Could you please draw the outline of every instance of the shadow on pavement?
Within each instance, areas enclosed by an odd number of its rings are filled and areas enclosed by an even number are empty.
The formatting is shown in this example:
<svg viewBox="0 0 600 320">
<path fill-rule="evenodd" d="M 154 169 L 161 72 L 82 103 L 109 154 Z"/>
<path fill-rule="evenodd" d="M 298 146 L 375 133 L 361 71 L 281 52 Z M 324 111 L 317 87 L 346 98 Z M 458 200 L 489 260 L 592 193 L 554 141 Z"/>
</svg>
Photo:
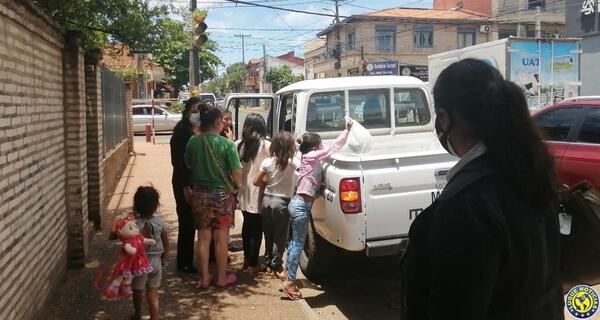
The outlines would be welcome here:
<svg viewBox="0 0 600 320">
<path fill-rule="evenodd" d="M 319 281 L 317 286 L 306 280 L 302 283 L 306 288 L 314 288 L 320 292 L 313 296 L 304 298 L 309 306 L 316 311 L 320 319 L 339 319 L 333 313 L 341 312 L 346 319 L 390 319 L 399 320 L 400 312 L 396 307 L 400 293 L 399 280 L 399 262 L 397 257 L 373 258 L 367 259 L 363 257 L 349 257 L 337 260 L 337 264 L 344 267 L 338 270 L 326 279 Z"/>
</svg>

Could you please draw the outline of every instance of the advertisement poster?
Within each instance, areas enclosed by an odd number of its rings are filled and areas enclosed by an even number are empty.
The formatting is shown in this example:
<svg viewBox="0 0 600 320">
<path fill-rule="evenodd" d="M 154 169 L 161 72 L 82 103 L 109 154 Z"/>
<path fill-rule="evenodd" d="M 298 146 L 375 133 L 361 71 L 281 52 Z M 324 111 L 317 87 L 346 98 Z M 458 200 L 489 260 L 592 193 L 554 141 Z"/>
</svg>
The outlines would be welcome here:
<svg viewBox="0 0 600 320">
<path fill-rule="evenodd" d="M 535 109 L 556 103 L 570 97 L 577 96 L 579 91 L 578 83 L 579 79 L 578 69 L 579 64 L 577 51 L 577 43 L 571 42 L 542 42 L 540 55 L 540 46 L 537 41 L 514 41 L 511 45 L 510 62 L 510 75 L 509 79 L 521 86 L 525 92 L 530 108 Z"/>
<path fill-rule="evenodd" d="M 428 80 L 428 68 L 427 66 L 405 65 L 399 65 L 400 75 L 405 76 L 410 76 L 415 77 L 425 82 L 429 81 Z"/>
<path fill-rule="evenodd" d="M 397 61 L 384 61 L 382 62 L 378 62 L 368 63 L 366 68 L 367 70 L 367 75 L 371 76 L 392 75 L 398 75 L 398 65 Z"/>
</svg>

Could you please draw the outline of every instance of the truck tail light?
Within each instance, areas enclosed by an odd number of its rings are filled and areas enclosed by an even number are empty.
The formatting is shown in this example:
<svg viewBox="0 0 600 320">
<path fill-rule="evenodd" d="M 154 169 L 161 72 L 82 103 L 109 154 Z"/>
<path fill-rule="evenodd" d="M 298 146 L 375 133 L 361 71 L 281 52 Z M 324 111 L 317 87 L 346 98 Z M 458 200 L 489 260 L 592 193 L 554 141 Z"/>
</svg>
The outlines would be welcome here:
<svg viewBox="0 0 600 320">
<path fill-rule="evenodd" d="M 354 214 L 361 213 L 362 209 L 360 187 L 360 178 L 345 178 L 340 181 L 340 204 L 342 212 L 346 214 Z"/>
</svg>

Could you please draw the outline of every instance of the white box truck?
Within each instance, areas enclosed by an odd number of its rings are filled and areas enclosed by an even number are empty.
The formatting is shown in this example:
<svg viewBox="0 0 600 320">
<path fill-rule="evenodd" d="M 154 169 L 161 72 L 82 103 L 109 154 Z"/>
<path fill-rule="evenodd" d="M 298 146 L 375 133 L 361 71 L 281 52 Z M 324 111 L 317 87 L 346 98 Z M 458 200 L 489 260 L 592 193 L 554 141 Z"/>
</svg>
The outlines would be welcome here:
<svg viewBox="0 0 600 320">
<path fill-rule="evenodd" d="M 514 82 L 523 88 L 527 98 L 529 107 L 532 112 L 546 106 L 554 104 L 570 97 L 578 96 L 581 84 L 580 79 L 580 48 L 579 39 L 539 39 L 510 37 L 510 38 L 498 40 L 429 56 L 429 75 L 430 87 L 432 91 L 439 74 L 452 63 L 467 58 L 476 58 L 487 62 L 497 68 L 505 78 Z"/>
</svg>

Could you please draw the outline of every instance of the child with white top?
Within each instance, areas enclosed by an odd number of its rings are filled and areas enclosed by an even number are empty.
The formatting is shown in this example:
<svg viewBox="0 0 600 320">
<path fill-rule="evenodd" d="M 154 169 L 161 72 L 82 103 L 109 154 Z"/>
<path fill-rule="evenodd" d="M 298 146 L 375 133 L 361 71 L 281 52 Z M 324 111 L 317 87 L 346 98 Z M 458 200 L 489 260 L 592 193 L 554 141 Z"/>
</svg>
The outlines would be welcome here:
<svg viewBox="0 0 600 320">
<path fill-rule="evenodd" d="M 265 259 L 268 272 L 275 276 L 282 275 L 283 270 L 282 261 L 283 255 L 287 246 L 289 231 L 290 215 L 288 209 L 288 205 L 296 186 L 296 171 L 300 164 L 299 159 L 295 158 L 296 146 L 293 136 L 288 132 L 279 132 L 272 140 L 270 148 L 270 156 L 262 161 L 259 172 L 254 181 L 255 186 L 265 187 L 262 205 L 262 222 L 266 245 L 265 252 Z"/>
</svg>

